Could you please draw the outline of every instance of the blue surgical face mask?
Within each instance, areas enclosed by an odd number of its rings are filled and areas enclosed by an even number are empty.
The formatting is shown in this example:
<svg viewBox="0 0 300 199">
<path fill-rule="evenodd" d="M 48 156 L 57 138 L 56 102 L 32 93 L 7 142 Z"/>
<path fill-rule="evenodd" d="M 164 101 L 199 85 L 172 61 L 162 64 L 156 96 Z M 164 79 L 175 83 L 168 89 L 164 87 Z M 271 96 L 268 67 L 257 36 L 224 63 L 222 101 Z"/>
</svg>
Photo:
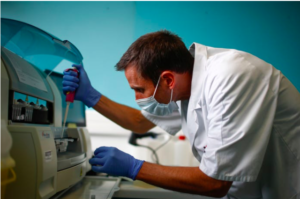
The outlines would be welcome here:
<svg viewBox="0 0 300 199">
<path fill-rule="evenodd" d="M 162 104 L 156 101 L 155 97 L 154 97 L 160 81 L 160 77 L 159 76 L 158 82 L 155 89 L 153 96 L 151 96 L 147 98 L 136 100 L 137 104 L 139 105 L 142 110 L 144 110 L 149 113 L 152 114 L 159 116 L 161 116 L 170 115 L 174 110 L 178 110 L 178 108 L 177 104 L 173 101 L 172 100 L 173 90 L 172 88 L 170 102 L 167 104 Z"/>
</svg>

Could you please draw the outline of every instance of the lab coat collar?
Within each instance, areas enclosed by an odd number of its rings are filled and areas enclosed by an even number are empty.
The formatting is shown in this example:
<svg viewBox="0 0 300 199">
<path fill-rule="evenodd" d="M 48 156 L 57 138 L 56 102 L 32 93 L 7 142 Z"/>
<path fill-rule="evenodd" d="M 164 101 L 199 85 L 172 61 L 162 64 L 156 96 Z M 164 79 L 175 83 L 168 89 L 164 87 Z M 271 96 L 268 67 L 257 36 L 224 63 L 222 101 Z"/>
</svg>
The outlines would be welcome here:
<svg viewBox="0 0 300 199">
<path fill-rule="evenodd" d="M 199 123 L 196 109 L 200 113 L 202 113 L 202 110 L 200 110 L 202 107 L 202 98 L 201 100 L 203 89 L 203 82 L 204 82 L 207 58 L 207 47 L 203 45 L 197 43 L 193 43 L 189 49 L 190 53 L 194 56 L 194 65 L 192 77 L 191 94 L 189 101 L 188 109 L 187 114 L 187 136 L 190 141 L 192 148 L 193 153 L 196 155 L 197 153 L 195 147 L 194 148 L 195 137 L 199 128 Z M 200 161 L 200 157 L 198 160 Z"/>
<path fill-rule="evenodd" d="M 191 94 L 189 102 L 192 106 L 189 107 L 192 107 L 199 108 L 200 105 L 198 104 L 200 95 L 199 95 L 202 90 L 203 79 L 204 79 L 206 67 L 207 57 L 207 46 L 202 45 L 197 43 L 193 43 L 190 47 L 189 51 L 194 57 L 194 65 L 192 77 Z"/>
<path fill-rule="evenodd" d="M 199 55 L 204 56 L 207 58 L 207 46 L 201 45 L 203 44 L 196 43 L 194 42 L 191 46 L 190 44 L 189 50 L 193 57 L 195 58 L 195 55 Z"/>
</svg>

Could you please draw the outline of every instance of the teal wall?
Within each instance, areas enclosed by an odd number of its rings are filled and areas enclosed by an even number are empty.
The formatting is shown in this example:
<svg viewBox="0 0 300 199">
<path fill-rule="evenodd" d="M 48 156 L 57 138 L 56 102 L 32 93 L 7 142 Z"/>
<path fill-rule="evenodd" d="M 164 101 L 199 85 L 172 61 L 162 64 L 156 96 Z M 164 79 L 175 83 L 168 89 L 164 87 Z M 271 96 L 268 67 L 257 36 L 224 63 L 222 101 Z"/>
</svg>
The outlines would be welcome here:
<svg viewBox="0 0 300 199">
<path fill-rule="evenodd" d="M 114 66 L 132 42 L 143 34 L 163 29 L 167 29 L 174 32 L 180 36 L 188 47 L 193 41 L 214 47 L 233 48 L 249 52 L 270 63 L 283 72 L 300 91 L 300 2 L 2 2 L 1 16 L 24 21 L 45 30 L 62 39 L 68 39 L 77 46 L 84 56 L 84 63 L 93 85 L 105 95 L 118 102 L 137 108 L 134 98 L 134 93 L 129 87 L 123 72 L 116 72 Z"/>
<path fill-rule="evenodd" d="M 84 58 L 83 62 L 93 85 L 97 89 L 102 93 L 115 101 L 136 107 L 134 93 L 129 87 L 126 78 L 122 72 L 116 72 L 114 67 L 120 58 L 134 40 L 135 8 L 135 2 L 56 2 L 52 2 L 1 2 L 1 17 L 9 18 L 23 21 L 38 27 L 54 35 L 63 40 L 69 40 L 80 50 Z M 59 73 L 64 69 L 60 69 Z"/>
<path fill-rule="evenodd" d="M 136 2 L 136 10 L 135 39 L 146 33 L 162 29 L 167 29 L 173 31 L 180 36 L 188 47 L 192 42 L 196 42 L 213 47 L 232 48 L 249 52 L 270 63 L 288 77 L 300 92 L 300 2 Z"/>
</svg>

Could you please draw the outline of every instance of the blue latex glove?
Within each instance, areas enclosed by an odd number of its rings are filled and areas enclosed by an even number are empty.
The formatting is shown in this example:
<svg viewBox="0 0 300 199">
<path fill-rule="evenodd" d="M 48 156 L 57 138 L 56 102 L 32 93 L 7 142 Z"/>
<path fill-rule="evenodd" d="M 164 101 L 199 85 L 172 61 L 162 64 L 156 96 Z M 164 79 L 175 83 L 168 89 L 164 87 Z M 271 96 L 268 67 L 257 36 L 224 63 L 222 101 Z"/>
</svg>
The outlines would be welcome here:
<svg viewBox="0 0 300 199">
<path fill-rule="evenodd" d="M 74 64 L 72 66 L 77 68 L 79 72 L 79 78 L 77 78 L 77 74 L 75 72 L 71 71 L 65 72 L 67 71 L 62 72 L 64 73 L 62 85 L 63 83 L 63 90 L 65 94 L 69 91 L 75 91 L 76 89 L 75 100 L 79 100 L 89 107 L 92 107 L 98 102 L 102 95 L 98 91 L 93 88 L 91 84 L 87 74 L 84 69 L 82 65 L 78 65 Z"/>
<path fill-rule="evenodd" d="M 106 173 L 111 175 L 118 176 L 123 176 L 128 177 L 134 180 L 135 180 L 136 177 L 144 161 L 138 160 L 136 159 L 132 156 L 114 147 L 99 147 L 94 151 L 95 157 L 89 160 L 89 161 L 92 166 L 92 170 L 96 172 Z"/>
</svg>

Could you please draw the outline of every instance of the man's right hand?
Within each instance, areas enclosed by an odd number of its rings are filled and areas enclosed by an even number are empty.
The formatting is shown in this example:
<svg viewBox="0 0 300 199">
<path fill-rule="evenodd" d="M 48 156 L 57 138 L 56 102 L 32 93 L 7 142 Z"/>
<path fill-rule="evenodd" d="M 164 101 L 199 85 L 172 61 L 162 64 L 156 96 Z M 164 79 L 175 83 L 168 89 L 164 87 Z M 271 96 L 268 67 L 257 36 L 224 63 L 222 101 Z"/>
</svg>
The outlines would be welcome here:
<svg viewBox="0 0 300 199">
<path fill-rule="evenodd" d="M 83 102 L 86 106 L 91 107 L 95 106 L 96 104 L 100 99 L 102 95 L 98 91 L 93 88 L 91 84 L 87 74 L 84 69 L 82 65 L 78 65 L 74 64 L 72 66 L 77 68 L 79 72 L 79 78 L 77 78 L 77 74 L 75 72 L 71 71 L 65 72 L 67 71 L 62 72 L 64 73 L 62 85 L 63 83 L 63 91 L 66 95 L 66 92 L 71 91 L 75 91 L 76 89 L 75 100 L 79 100 Z"/>
</svg>

